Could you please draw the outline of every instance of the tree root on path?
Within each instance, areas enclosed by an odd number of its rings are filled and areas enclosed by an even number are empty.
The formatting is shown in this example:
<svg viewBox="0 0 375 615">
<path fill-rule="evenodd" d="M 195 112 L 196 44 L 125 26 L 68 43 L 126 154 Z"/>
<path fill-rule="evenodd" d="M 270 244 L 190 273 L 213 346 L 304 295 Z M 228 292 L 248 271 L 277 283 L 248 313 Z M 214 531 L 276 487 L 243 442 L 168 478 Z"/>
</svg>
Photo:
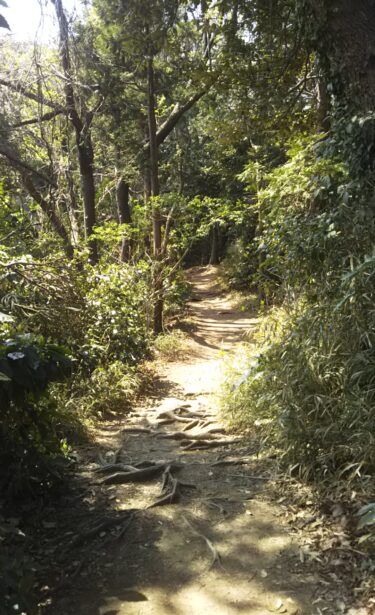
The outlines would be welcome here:
<svg viewBox="0 0 375 615">
<path fill-rule="evenodd" d="M 169 464 L 165 469 L 163 475 L 163 480 L 161 492 L 162 496 L 153 503 L 146 508 L 151 508 L 162 505 L 174 503 L 174 502 L 178 501 L 180 495 L 179 490 L 179 482 L 171 473 L 171 467 Z"/>
<path fill-rule="evenodd" d="M 174 422 L 181 422 L 186 423 L 190 422 L 191 418 L 179 416 L 175 413 L 176 411 L 171 410 L 169 411 L 163 411 L 159 413 L 156 417 L 156 419 L 159 423 L 160 424 L 168 424 Z"/>
<path fill-rule="evenodd" d="M 211 440 L 216 438 L 218 434 L 224 434 L 224 428 L 213 428 L 211 429 L 200 433 L 192 434 L 186 434 L 187 431 L 158 433 L 156 437 L 161 437 L 165 439 L 173 439 L 186 441 L 187 440 L 191 441 L 192 440 L 196 441 L 205 440 Z"/>
<path fill-rule="evenodd" d="M 241 442 L 242 440 L 238 438 L 233 439 L 229 439 L 211 440 L 190 441 L 187 445 L 182 446 L 182 450 L 186 451 L 195 449 L 199 449 L 214 448 L 218 446 L 222 446 L 236 444 Z"/>
<path fill-rule="evenodd" d="M 166 467 L 174 465 L 169 463 L 165 462 L 164 463 L 154 464 L 143 468 L 127 471 L 120 471 L 110 475 L 100 480 L 100 484 L 120 484 L 128 482 L 137 482 L 142 481 L 146 479 L 152 478 L 156 476 L 164 471 Z"/>
<path fill-rule="evenodd" d="M 217 563 L 221 568 L 222 566 L 220 555 L 218 551 L 211 541 L 202 533 L 197 530 L 188 519 L 184 516 L 182 517 L 196 535 L 204 540 L 212 554 L 213 558 L 210 567 L 210 569 Z"/>
<path fill-rule="evenodd" d="M 181 488 L 193 489 L 197 489 L 197 485 L 177 480 L 172 474 L 171 471 L 172 467 L 170 463 L 165 469 L 163 473 L 163 478 L 161 492 L 161 497 L 147 507 L 149 509 L 158 506 L 175 503 L 179 500 L 181 493 Z"/>
<path fill-rule="evenodd" d="M 183 427 L 182 431 L 185 432 L 192 429 L 197 426 L 198 426 L 200 422 L 199 419 L 195 419 L 191 421 Z"/>
<path fill-rule="evenodd" d="M 137 468 L 135 466 L 117 463 L 112 463 L 114 464 L 110 464 L 104 465 L 99 467 L 94 470 L 97 473 L 116 472 L 120 471 L 125 472 L 137 471 Z"/>
<path fill-rule="evenodd" d="M 133 519 L 134 515 L 134 509 L 131 509 L 124 511 L 117 517 L 106 519 L 95 526 L 89 529 L 82 532 L 74 537 L 68 544 L 64 550 L 64 554 L 69 551 L 82 545 L 87 541 L 92 539 L 102 532 L 105 531 L 114 526 L 119 525 L 128 519 Z"/>
</svg>

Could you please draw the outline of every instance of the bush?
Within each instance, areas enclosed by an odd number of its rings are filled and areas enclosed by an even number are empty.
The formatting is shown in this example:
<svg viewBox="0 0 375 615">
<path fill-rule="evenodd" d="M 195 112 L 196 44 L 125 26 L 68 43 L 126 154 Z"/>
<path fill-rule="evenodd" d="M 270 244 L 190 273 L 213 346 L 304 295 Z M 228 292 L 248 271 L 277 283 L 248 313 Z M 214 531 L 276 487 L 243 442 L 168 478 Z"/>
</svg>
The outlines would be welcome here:
<svg viewBox="0 0 375 615">
<path fill-rule="evenodd" d="M 117 414 L 129 411 L 140 388 L 140 377 L 135 368 L 130 367 L 119 361 L 115 361 L 104 367 L 97 367 L 89 376 L 82 371 L 75 374 L 69 385 L 56 384 L 51 387 L 50 394 L 51 399 L 60 407 L 64 407 L 69 415 L 74 414 L 81 420 L 96 418 L 101 419 Z"/>
<path fill-rule="evenodd" d="M 160 335 L 155 339 L 154 346 L 158 354 L 166 361 L 176 361 L 185 359 L 188 353 L 188 338 L 186 334 L 179 330 L 173 330 L 173 331 Z"/>
<path fill-rule="evenodd" d="M 257 357 L 245 357 L 237 374 L 245 374 L 243 381 L 233 392 L 226 390 L 223 397 L 224 410 L 234 423 L 243 426 L 257 426 L 263 436 L 284 450 L 288 461 L 293 464 L 298 464 L 305 475 L 318 477 L 336 473 L 346 477 L 370 473 L 375 469 L 375 315 L 372 305 L 375 299 L 375 259 L 371 259 L 357 269 L 344 277 L 335 304 L 329 302 L 312 306 L 301 300 L 290 314 L 276 310 L 264 321 L 263 330 L 258 336 L 261 346 Z M 283 324 L 271 328 L 276 319 L 280 319 Z"/>
<path fill-rule="evenodd" d="M 275 291 L 284 302 L 284 309 L 270 311 L 261 326 L 258 355 L 247 357 L 224 391 L 223 410 L 236 424 L 258 429 L 265 439 L 281 449 L 289 463 L 300 468 L 306 476 L 317 478 L 335 475 L 345 479 L 373 472 L 375 465 L 375 313 L 373 308 L 375 297 L 375 257 L 371 255 L 375 234 L 372 187 L 359 176 L 349 175 L 347 166 L 341 163 L 334 144 L 329 139 L 324 142 L 295 148 L 288 163 L 272 172 L 267 178 L 268 184 L 259 194 L 259 206 L 262 210 L 264 229 L 256 243 L 263 256 L 259 272 L 259 283 L 271 272 L 275 280 Z"/>
<path fill-rule="evenodd" d="M 0 343 L 0 402 L 2 411 L 0 427 L 0 461 L 3 471 L 0 482 L 0 490 L 15 495 L 26 488 L 33 491 L 42 485 L 47 486 L 49 473 L 47 465 L 41 458 L 61 452 L 61 443 L 58 431 L 59 418 L 55 407 L 40 403 L 50 382 L 62 378 L 69 373 L 71 364 L 62 349 L 47 343 L 43 338 L 30 335 L 20 335 Z"/>
<path fill-rule="evenodd" d="M 148 266 L 140 262 L 136 266 L 124 265 L 113 265 L 97 270 L 93 269 L 89 281 L 89 289 L 86 296 L 87 308 L 82 325 L 85 329 L 85 341 L 83 350 L 91 356 L 95 357 L 98 364 L 103 365 L 114 360 L 118 360 L 133 365 L 146 355 L 150 337 L 150 331 L 148 325 L 151 307 L 149 297 L 148 277 L 149 273 Z"/>
</svg>

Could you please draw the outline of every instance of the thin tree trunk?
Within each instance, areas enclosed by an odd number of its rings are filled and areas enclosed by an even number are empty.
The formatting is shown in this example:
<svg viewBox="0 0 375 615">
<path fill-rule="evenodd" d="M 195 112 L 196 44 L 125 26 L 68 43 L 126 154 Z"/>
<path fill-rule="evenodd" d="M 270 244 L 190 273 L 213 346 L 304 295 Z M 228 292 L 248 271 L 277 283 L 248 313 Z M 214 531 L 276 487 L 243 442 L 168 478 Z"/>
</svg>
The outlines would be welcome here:
<svg viewBox="0 0 375 615">
<path fill-rule="evenodd" d="M 212 265 L 218 265 L 219 263 L 219 232 L 218 223 L 214 223 L 211 230 L 211 248 L 209 264 Z"/>
<path fill-rule="evenodd" d="M 74 183 L 72 175 L 72 171 L 69 164 L 69 167 L 66 173 L 66 177 L 70 199 L 70 201 L 67 205 L 68 213 L 70 222 L 71 232 L 72 241 L 73 245 L 78 245 L 80 232 L 78 214 L 78 210 L 75 189 Z"/>
<path fill-rule="evenodd" d="M 98 261 L 98 250 L 96 240 L 91 239 L 96 221 L 94 167 L 93 169 L 94 157 L 92 143 L 89 127 L 85 124 L 78 113 L 75 99 L 74 90 L 72 83 L 72 74 L 69 47 L 69 31 L 68 24 L 63 7 L 62 0 L 51 0 L 54 5 L 59 26 L 60 46 L 60 56 L 65 78 L 65 83 L 64 87 L 66 102 L 68 116 L 74 128 L 80 173 L 82 195 L 84 206 L 84 222 L 86 239 L 89 243 L 90 261 L 95 265 Z"/>
<path fill-rule="evenodd" d="M 162 248 L 162 221 L 157 203 L 153 202 L 152 207 L 153 249 L 154 265 L 153 288 L 154 294 L 153 325 L 154 333 L 157 334 L 161 333 L 163 329 L 163 304 L 161 254 Z M 157 129 L 155 111 L 155 92 L 154 73 L 153 58 L 151 56 L 148 60 L 147 70 L 148 84 L 148 116 L 150 155 L 150 172 L 151 194 L 153 198 L 159 196 L 160 191 L 158 169 L 158 160 Z"/>
<path fill-rule="evenodd" d="M 119 223 L 122 224 L 131 224 L 132 220 L 131 215 L 129 204 L 129 184 L 122 178 L 118 181 L 116 193 Z M 120 252 L 120 258 L 121 262 L 129 262 L 131 253 L 131 243 L 129 239 L 124 236 L 122 240 Z"/>
<path fill-rule="evenodd" d="M 41 208 L 56 232 L 62 240 L 65 252 L 68 258 L 73 259 L 74 251 L 67 232 L 63 224 L 52 206 L 41 194 L 37 189 L 30 175 L 26 173 L 21 173 L 21 179 L 24 186 L 27 191 L 34 200 Z"/>
<path fill-rule="evenodd" d="M 317 114 L 318 132 L 328 132 L 330 129 L 330 119 L 329 115 L 331 106 L 330 96 L 327 90 L 327 84 L 325 79 L 321 76 L 319 76 L 317 84 L 317 101 L 318 103 Z"/>
</svg>

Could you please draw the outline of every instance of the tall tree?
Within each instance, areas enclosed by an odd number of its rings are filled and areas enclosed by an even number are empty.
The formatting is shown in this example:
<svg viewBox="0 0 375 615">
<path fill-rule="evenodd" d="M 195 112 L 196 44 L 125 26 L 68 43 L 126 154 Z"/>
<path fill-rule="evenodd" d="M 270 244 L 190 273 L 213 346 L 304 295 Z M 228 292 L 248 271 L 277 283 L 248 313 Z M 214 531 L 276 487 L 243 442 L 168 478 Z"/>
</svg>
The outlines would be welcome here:
<svg viewBox="0 0 375 615">
<path fill-rule="evenodd" d="M 92 237 L 96 221 L 95 185 L 94 176 L 94 154 L 91 136 L 91 125 L 94 115 L 94 111 L 86 112 L 83 116 L 79 113 L 73 84 L 74 83 L 70 52 L 68 23 L 61 0 L 50 0 L 54 4 L 59 27 L 60 46 L 59 46 L 61 62 L 64 72 L 66 108 L 67 115 L 74 129 L 79 165 L 84 206 L 84 222 L 86 238 L 89 242 L 90 261 L 95 265 L 98 260 L 98 250 L 96 240 Z"/>
</svg>

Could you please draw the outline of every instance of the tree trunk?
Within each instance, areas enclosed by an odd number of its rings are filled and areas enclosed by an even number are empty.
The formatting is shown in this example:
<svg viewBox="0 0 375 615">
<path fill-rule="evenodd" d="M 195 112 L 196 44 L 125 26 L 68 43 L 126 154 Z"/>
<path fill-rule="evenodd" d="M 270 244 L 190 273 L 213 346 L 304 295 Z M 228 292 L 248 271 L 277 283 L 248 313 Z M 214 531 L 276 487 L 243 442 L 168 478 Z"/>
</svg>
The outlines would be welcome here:
<svg viewBox="0 0 375 615">
<path fill-rule="evenodd" d="M 68 187 L 70 202 L 67 203 L 67 207 L 71 230 L 72 243 L 76 246 L 79 244 L 80 231 L 79 222 L 79 215 L 77 204 L 74 182 L 72 174 L 72 169 L 69 163 L 69 167 L 66 172 L 66 179 Z"/>
<path fill-rule="evenodd" d="M 72 124 L 75 132 L 76 143 L 80 172 L 81 188 L 84 206 L 84 216 L 85 236 L 89 244 L 90 262 L 95 265 L 98 261 L 98 250 L 96 240 L 91 239 L 96 221 L 94 167 L 93 169 L 94 156 L 90 132 L 88 123 L 85 124 L 78 113 L 72 81 L 72 74 L 69 47 L 69 31 L 68 24 L 61 0 L 51 0 L 55 7 L 56 14 L 59 27 L 60 47 L 60 57 L 65 77 L 64 88 L 68 117 Z"/>
<path fill-rule="evenodd" d="M 327 90 L 327 83 L 325 79 L 319 75 L 317 85 L 317 101 L 318 105 L 317 112 L 317 127 L 319 132 L 328 132 L 330 129 L 330 117 L 329 117 L 331 106 L 331 102 L 329 94 Z"/>
<path fill-rule="evenodd" d="M 375 104 L 375 48 L 373 42 L 375 38 L 375 1 L 368 0 L 314 0 L 313 6 L 318 25 L 318 33 L 316 43 L 319 54 L 328 68 L 328 77 L 331 81 L 334 92 L 340 101 L 347 99 L 353 108 L 356 104 L 359 110 L 365 111 L 372 111 Z"/>
<path fill-rule="evenodd" d="M 161 257 L 162 245 L 162 222 L 158 205 L 155 201 L 152 204 L 153 251 L 154 263 L 153 286 L 154 297 L 153 320 L 153 328 L 156 335 L 162 332 L 163 328 L 163 297 Z M 157 130 L 155 111 L 155 93 L 154 72 L 153 59 L 151 56 L 148 60 L 147 70 L 148 86 L 148 125 L 149 129 L 150 173 L 151 195 L 154 199 L 159 196 L 160 190 L 159 186 Z"/>
<path fill-rule="evenodd" d="M 74 251 L 67 232 L 64 226 L 53 207 L 48 202 L 37 189 L 30 175 L 26 173 L 21 173 L 22 183 L 29 194 L 40 207 L 50 222 L 56 232 L 62 240 L 65 252 L 68 258 L 73 259 Z"/>
<path fill-rule="evenodd" d="M 130 225 L 132 221 L 131 217 L 131 213 L 129 205 L 129 184 L 122 178 L 118 181 L 116 193 L 119 223 L 122 224 L 128 224 Z M 124 236 L 122 240 L 120 252 L 120 258 L 121 262 L 129 262 L 131 253 L 131 243 L 129 239 Z"/>
<path fill-rule="evenodd" d="M 218 265 L 219 263 L 219 239 L 220 241 L 219 232 L 219 228 L 218 223 L 214 223 L 214 224 L 211 230 L 211 249 L 209 263 L 211 265 Z"/>
</svg>

